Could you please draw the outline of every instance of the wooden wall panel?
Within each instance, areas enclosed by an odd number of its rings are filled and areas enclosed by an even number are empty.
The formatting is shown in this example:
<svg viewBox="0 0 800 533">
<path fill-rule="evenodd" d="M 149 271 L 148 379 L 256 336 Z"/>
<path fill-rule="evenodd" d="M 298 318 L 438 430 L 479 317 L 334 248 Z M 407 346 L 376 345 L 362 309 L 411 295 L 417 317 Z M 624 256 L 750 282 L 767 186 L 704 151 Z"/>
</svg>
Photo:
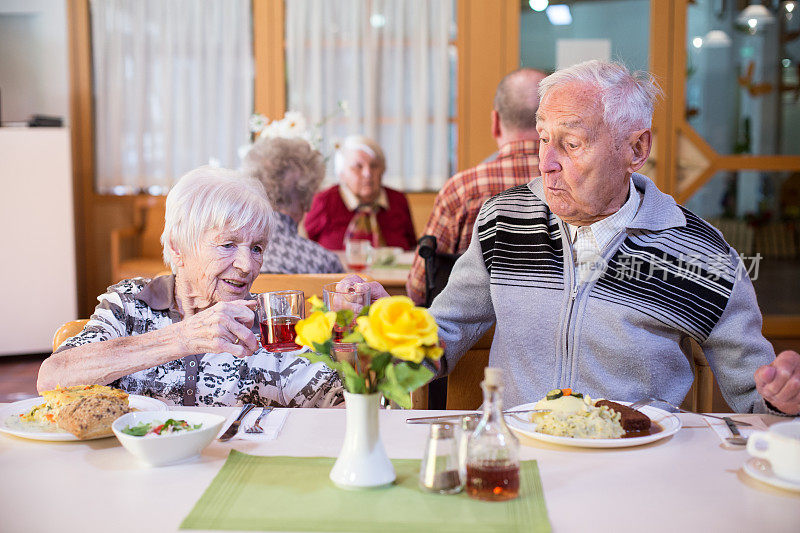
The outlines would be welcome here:
<svg viewBox="0 0 800 533">
<path fill-rule="evenodd" d="M 519 67 L 519 13 L 520 5 L 517 0 L 501 0 L 490 2 L 483 0 L 459 0 L 457 4 L 457 47 L 458 51 L 457 84 L 457 162 L 459 170 L 474 166 L 498 149 L 490 133 L 494 93 L 499 82 L 505 74 Z"/>
<path fill-rule="evenodd" d="M 253 40 L 255 69 L 254 110 L 272 119 L 280 119 L 286 112 L 285 35 L 285 7 L 284 0 L 253 0 Z"/>
</svg>

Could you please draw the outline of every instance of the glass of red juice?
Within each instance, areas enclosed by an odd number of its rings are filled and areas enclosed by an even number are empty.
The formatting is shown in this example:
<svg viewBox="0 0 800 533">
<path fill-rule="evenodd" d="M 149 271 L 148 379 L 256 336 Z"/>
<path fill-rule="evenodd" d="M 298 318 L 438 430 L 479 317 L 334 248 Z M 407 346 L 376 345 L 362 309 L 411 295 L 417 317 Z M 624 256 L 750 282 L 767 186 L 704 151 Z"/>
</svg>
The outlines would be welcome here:
<svg viewBox="0 0 800 533">
<path fill-rule="evenodd" d="M 351 330 L 355 325 L 355 319 L 364 307 L 370 305 L 371 299 L 370 287 L 365 283 L 356 285 L 343 290 L 337 290 L 337 282 L 323 286 L 323 301 L 330 311 L 336 311 L 349 309 L 353 312 L 354 320 L 350 326 Z M 358 368 L 356 344 L 341 342 L 345 332 L 342 327 L 336 324 L 333 331 L 333 354 L 338 361 L 346 360 Z"/>
<path fill-rule="evenodd" d="M 272 352 L 283 352 L 297 350 L 302 348 L 294 342 L 296 335 L 295 326 L 299 320 L 305 318 L 305 300 L 303 291 L 297 290 L 284 290 L 264 293 L 257 295 L 258 306 L 257 311 L 261 334 L 260 341 L 265 350 Z"/>
</svg>

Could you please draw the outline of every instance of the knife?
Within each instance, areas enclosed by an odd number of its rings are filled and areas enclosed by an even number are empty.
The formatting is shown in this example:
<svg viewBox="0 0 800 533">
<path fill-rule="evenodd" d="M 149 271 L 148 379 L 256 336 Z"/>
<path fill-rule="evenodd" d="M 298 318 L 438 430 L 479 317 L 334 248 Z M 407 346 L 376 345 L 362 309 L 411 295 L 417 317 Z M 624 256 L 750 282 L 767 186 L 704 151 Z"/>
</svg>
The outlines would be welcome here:
<svg viewBox="0 0 800 533">
<path fill-rule="evenodd" d="M 236 435 L 237 432 L 243 418 L 254 408 L 254 404 L 247 403 L 249 404 L 245 404 L 237 417 L 234 421 L 227 429 L 218 440 L 222 442 L 226 442 Z"/>
<path fill-rule="evenodd" d="M 444 421 L 457 419 L 469 416 L 479 416 L 483 414 L 483 411 L 476 411 L 459 414 L 434 416 L 432 417 L 424 417 L 410 418 L 406 419 L 406 423 L 411 424 L 416 424 L 437 423 L 440 421 Z M 509 415 L 531 413 L 543 413 L 550 412 L 550 409 L 530 409 L 528 410 L 513 410 L 503 411 L 503 415 Z"/>
</svg>

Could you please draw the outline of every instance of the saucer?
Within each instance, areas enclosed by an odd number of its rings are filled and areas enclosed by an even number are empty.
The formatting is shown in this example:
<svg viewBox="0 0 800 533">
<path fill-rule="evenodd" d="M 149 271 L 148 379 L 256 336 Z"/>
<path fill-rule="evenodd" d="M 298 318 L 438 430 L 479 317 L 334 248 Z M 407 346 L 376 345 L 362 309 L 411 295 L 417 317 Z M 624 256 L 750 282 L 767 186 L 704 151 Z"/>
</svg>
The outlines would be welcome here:
<svg viewBox="0 0 800 533">
<path fill-rule="evenodd" d="M 779 477 L 774 474 L 768 461 L 756 458 L 751 458 L 744 464 L 743 468 L 746 473 L 755 479 L 770 485 L 787 490 L 800 492 L 800 483 Z"/>
</svg>

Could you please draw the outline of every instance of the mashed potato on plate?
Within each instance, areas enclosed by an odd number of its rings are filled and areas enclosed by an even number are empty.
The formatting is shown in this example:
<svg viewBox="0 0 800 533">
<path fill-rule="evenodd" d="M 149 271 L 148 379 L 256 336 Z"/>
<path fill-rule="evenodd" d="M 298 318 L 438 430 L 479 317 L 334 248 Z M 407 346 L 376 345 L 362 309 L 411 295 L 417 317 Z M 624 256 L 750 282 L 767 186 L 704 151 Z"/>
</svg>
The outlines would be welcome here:
<svg viewBox="0 0 800 533">
<path fill-rule="evenodd" d="M 596 407 L 593 400 L 588 396 L 572 393 L 570 389 L 557 389 L 548 393 L 546 397 L 536 403 L 535 409 L 550 409 L 549 413 L 536 413 L 532 415 L 532 422 L 536 423 L 536 431 L 556 436 L 596 439 L 618 438 L 623 435 L 624 431 L 620 423 L 620 414 L 606 407 Z"/>
</svg>

